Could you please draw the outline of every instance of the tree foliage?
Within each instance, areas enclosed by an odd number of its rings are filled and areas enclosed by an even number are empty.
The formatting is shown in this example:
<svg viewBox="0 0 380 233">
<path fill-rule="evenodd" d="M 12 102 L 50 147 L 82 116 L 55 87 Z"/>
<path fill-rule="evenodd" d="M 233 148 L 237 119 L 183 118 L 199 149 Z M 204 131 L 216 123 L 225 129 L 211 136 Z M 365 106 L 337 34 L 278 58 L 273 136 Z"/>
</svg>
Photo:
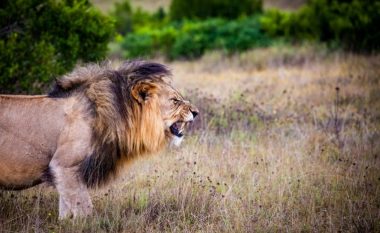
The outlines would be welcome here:
<svg viewBox="0 0 380 233">
<path fill-rule="evenodd" d="M 380 0 L 370 0 L 366 1 L 358 0 L 311 0 L 308 4 L 295 13 L 288 13 L 275 10 L 267 11 L 261 19 L 262 28 L 270 35 L 274 37 L 282 36 L 291 40 L 313 40 L 325 42 L 332 42 L 341 45 L 346 49 L 358 51 L 374 51 L 380 49 L 380 31 L 378 30 L 380 21 Z"/>
<path fill-rule="evenodd" d="M 103 15 L 86 0 L 5 0 L 0 2 L 0 92 L 5 93 L 39 93 L 45 88 L 52 78 L 69 70 L 79 61 L 97 61 L 105 56 L 107 49 L 107 44 L 113 33 L 113 22 L 110 18 Z"/>
<path fill-rule="evenodd" d="M 170 7 L 170 16 L 172 20 L 180 20 L 185 18 L 190 19 L 200 19 L 211 18 L 215 17 L 232 19 L 244 15 L 248 16 L 258 12 L 261 12 L 262 8 L 262 0 L 240 0 L 236 2 L 232 2 L 229 0 L 172 0 Z"/>
</svg>

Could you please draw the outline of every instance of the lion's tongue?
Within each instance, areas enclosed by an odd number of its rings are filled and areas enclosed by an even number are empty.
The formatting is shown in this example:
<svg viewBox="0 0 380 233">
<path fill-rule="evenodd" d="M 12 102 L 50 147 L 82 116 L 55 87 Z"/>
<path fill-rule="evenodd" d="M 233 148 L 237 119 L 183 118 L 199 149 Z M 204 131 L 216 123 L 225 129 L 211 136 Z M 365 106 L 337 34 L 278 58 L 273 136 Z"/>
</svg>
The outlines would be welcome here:
<svg viewBox="0 0 380 233">
<path fill-rule="evenodd" d="M 182 131 L 183 125 L 182 123 L 177 122 L 173 124 L 170 128 L 171 133 L 179 137 L 182 137 L 183 135 L 181 131 Z"/>
</svg>

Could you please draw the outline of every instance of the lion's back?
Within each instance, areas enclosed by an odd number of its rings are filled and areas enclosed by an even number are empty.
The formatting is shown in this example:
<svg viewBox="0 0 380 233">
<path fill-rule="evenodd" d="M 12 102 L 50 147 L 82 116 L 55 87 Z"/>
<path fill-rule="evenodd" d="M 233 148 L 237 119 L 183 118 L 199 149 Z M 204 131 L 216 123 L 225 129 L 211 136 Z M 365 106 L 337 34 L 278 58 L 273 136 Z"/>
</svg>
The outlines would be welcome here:
<svg viewBox="0 0 380 233">
<path fill-rule="evenodd" d="M 25 185 L 26 186 L 31 184 L 40 178 L 47 167 L 52 154 L 54 151 L 59 132 L 59 128 L 62 123 L 58 118 L 64 114 L 60 110 L 59 103 L 55 103 L 51 100 L 44 96 L 22 96 L 0 95 L 0 186 L 12 186 L 16 187 Z"/>
</svg>

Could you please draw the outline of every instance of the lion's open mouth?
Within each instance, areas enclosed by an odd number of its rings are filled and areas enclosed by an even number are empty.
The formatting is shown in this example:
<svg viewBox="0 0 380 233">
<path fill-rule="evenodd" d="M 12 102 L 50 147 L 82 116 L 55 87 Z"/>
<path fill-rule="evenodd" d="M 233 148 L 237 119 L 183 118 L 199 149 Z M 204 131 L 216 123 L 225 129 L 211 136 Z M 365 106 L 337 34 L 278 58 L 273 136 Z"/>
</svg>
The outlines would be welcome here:
<svg viewBox="0 0 380 233">
<path fill-rule="evenodd" d="M 178 137 L 181 137 L 185 134 L 183 134 L 186 123 L 181 121 L 180 121 L 173 123 L 170 127 L 170 132 L 174 135 Z"/>
</svg>

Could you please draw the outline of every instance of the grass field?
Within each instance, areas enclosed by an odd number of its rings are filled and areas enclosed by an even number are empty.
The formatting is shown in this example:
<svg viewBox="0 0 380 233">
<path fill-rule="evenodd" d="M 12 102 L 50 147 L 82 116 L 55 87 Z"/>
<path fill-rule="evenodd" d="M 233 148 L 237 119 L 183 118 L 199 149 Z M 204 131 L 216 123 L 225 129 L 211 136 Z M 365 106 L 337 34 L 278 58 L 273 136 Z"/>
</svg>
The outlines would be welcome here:
<svg viewBox="0 0 380 233">
<path fill-rule="evenodd" d="M 91 192 L 97 213 L 85 220 L 58 222 L 58 197 L 53 188 L 41 186 L 20 192 L 0 192 L 0 232 L 380 232 L 380 57 L 357 55 L 339 52 L 328 52 L 323 47 L 303 46 L 299 47 L 276 47 L 255 50 L 228 58 L 217 52 L 209 54 L 197 61 L 167 63 L 173 69 L 175 85 L 200 108 L 201 114 L 181 148 L 169 150 L 147 159 L 138 160 L 113 185 Z"/>
</svg>

